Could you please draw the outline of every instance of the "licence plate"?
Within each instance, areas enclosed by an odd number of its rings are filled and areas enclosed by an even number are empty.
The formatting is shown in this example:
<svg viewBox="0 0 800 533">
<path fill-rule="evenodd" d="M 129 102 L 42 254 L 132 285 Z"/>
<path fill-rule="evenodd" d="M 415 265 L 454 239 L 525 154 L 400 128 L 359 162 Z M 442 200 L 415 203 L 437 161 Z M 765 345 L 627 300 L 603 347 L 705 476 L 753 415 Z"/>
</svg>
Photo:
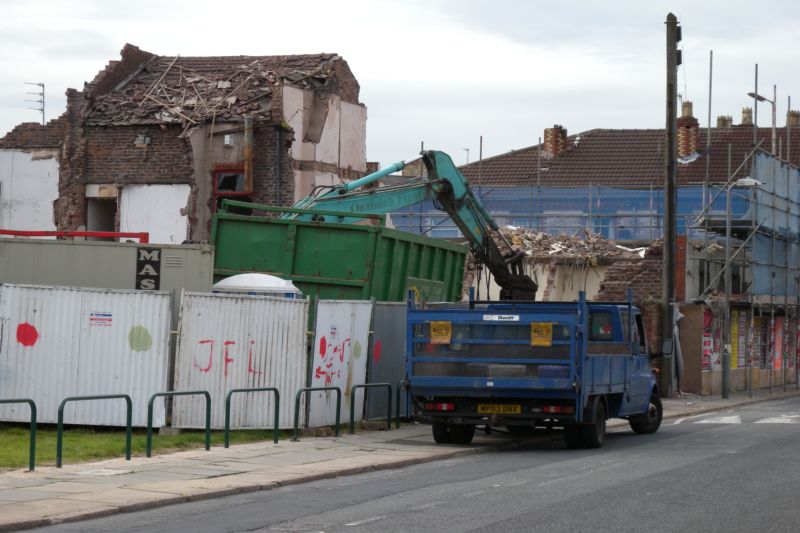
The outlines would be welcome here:
<svg viewBox="0 0 800 533">
<path fill-rule="evenodd" d="M 521 414 L 521 405 L 511 404 L 478 404 L 477 411 L 480 414 Z"/>
</svg>

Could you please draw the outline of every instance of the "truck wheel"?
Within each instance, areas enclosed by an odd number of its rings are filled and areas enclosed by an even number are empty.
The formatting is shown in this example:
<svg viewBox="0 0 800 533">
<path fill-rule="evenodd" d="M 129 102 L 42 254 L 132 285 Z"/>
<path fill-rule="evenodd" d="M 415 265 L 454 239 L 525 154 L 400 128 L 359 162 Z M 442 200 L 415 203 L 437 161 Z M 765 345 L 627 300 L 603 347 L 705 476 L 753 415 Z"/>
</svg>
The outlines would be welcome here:
<svg viewBox="0 0 800 533">
<path fill-rule="evenodd" d="M 572 449 L 578 449 L 583 447 L 583 442 L 581 432 L 581 427 L 576 425 L 569 425 L 564 427 L 564 438 L 567 448 Z"/>
<path fill-rule="evenodd" d="M 450 433 L 446 424 L 441 422 L 434 422 L 432 425 L 432 432 L 434 440 L 437 444 L 447 444 L 451 442 L 451 437 Z"/>
<path fill-rule="evenodd" d="M 632 430 L 638 434 L 650 434 L 654 433 L 659 429 L 663 415 L 663 409 L 661 400 L 656 391 L 652 392 L 647 413 L 629 419 L 629 423 Z"/>
<path fill-rule="evenodd" d="M 470 444 L 474 436 L 475 431 L 475 427 L 471 425 L 451 425 L 448 427 L 450 435 L 450 441 L 455 444 Z"/>
<path fill-rule="evenodd" d="M 586 448 L 601 448 L 604 442 L 606 431 L 606 410 L 605 405 L 602 401 L 598 400 L 596 406 L 592 423 L 580 427 L 583 444 Z"/>
</svg>

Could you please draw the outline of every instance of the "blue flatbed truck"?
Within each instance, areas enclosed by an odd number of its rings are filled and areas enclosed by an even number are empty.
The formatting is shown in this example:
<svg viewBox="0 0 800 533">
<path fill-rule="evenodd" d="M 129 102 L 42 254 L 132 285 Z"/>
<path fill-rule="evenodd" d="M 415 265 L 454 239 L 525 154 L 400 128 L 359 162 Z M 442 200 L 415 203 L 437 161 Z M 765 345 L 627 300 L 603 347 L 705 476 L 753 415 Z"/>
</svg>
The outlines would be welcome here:
<svg viewBox="0 0 800 533">
<path fill-rule="evenodd" d="M 469 444 L 478 425 L 487 429 L 504 427 L 513 433 L 527 433 L 538 427 L 562 428 L 566 444 L 570 448 L 595 448 L 604 445 L 607 418 L 626 418 L 634 432 L 644 434 L 657 432 L 662 418 L 662 408 L 655 376 L 650 366 L 642 316 L 629 295 L 626 303 L 587 302 L 582 292 L 577 302 L 529 302 L 513 301 L 419 304 L 409 301 L 407 339 L 407 386 L 411 397 L 414 420 L 431 424 L 434 440 L 438 443 Z"/>
</svg>

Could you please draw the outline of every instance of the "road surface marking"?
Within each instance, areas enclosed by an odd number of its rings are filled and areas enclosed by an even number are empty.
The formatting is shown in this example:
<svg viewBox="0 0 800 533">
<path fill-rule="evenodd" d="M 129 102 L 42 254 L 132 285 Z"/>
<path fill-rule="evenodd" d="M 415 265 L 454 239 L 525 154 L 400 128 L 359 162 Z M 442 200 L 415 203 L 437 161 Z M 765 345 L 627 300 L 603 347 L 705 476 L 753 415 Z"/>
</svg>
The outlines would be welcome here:
<svg viewBox="0 0 800 533">
<path fill-rule="evenodd" d="M 800 415 L 794 414 L 783 414 L 776 417 L 770 417 L 758 420 L 753 423 L 762 424 L 773 424 L 800 423 Z"/>
<path fill-rule="evenodd" d="M 735 415 L 733 416 L 728 416 L 714 417 L 701 420 L 694 422 L 700 424 L 739 424 L 742 422 L 740 416 Z"/>
<path fill-rule="evenodd" d="M 677 419 L 678 420 L 674 421 L 672 425 L 675 425 L 680 424 L 685 421 L 694 418 L 705 416 L 704 414 L 697 414 L 699 415 L 694 415 Z"/>
<path fill-rule="evenodd" d="M 378 516 L 358 521 L 347 523 L 346 522 L 345 526 L 359 526 L 368 523 L 380 520 L 386 518 L 385 514 L 380 516 Z"/>
</svg>

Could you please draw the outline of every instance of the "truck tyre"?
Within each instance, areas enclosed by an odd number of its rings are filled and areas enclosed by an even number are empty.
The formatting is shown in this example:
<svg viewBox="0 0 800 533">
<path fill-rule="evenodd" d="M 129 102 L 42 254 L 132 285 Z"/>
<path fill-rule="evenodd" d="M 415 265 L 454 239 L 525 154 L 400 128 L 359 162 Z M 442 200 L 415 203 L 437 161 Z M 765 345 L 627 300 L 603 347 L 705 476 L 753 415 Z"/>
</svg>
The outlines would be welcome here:
<svg viewBox="0 0 800 533">
<path fill-rule="evenodd" d="M 647 413 L 630 418 L 629 423 L 632 430 L 638 434 L 650 434 L 654 433 L 659 429 L 663 415 L 663 410 L 662 403 L 659 396 L 656 391 L 653 391 L 648 405 Z"/>
<path fill-rule="evenodd" d="M 474 436 L 475 431 L 475 427 L 471 425 L 450 425 L 448 427 L 450 435 L 450 441 L 455 444 L 470 444 Z"/>
<path fill-rule="evenodd" d="M 564 427 L 564 438 L 567 448 L 572 449 L 578 449 L 583 447 L 583 442 L 581 432 L 581 427 L 577 425 L 569 425 Z"/>
<path fill-rule="evenodd" d="M 451 438 L 450 433 L 446 424 L 441 422 L 434 422 L 432 425 L 432 432 L 434 440 L 437 444 L 447 444 L 451 442 Z"/>
<path fill-rule="evenodd" d="M 598 448 L 602 447 L 605 439 L 606 429 L 606 420 L 607 420 L 605 403 L 601 400 L 597 399 L 595 406 L 592 423 L 580 427 L 583 446 L 587 448 Z"/>
</svg>

